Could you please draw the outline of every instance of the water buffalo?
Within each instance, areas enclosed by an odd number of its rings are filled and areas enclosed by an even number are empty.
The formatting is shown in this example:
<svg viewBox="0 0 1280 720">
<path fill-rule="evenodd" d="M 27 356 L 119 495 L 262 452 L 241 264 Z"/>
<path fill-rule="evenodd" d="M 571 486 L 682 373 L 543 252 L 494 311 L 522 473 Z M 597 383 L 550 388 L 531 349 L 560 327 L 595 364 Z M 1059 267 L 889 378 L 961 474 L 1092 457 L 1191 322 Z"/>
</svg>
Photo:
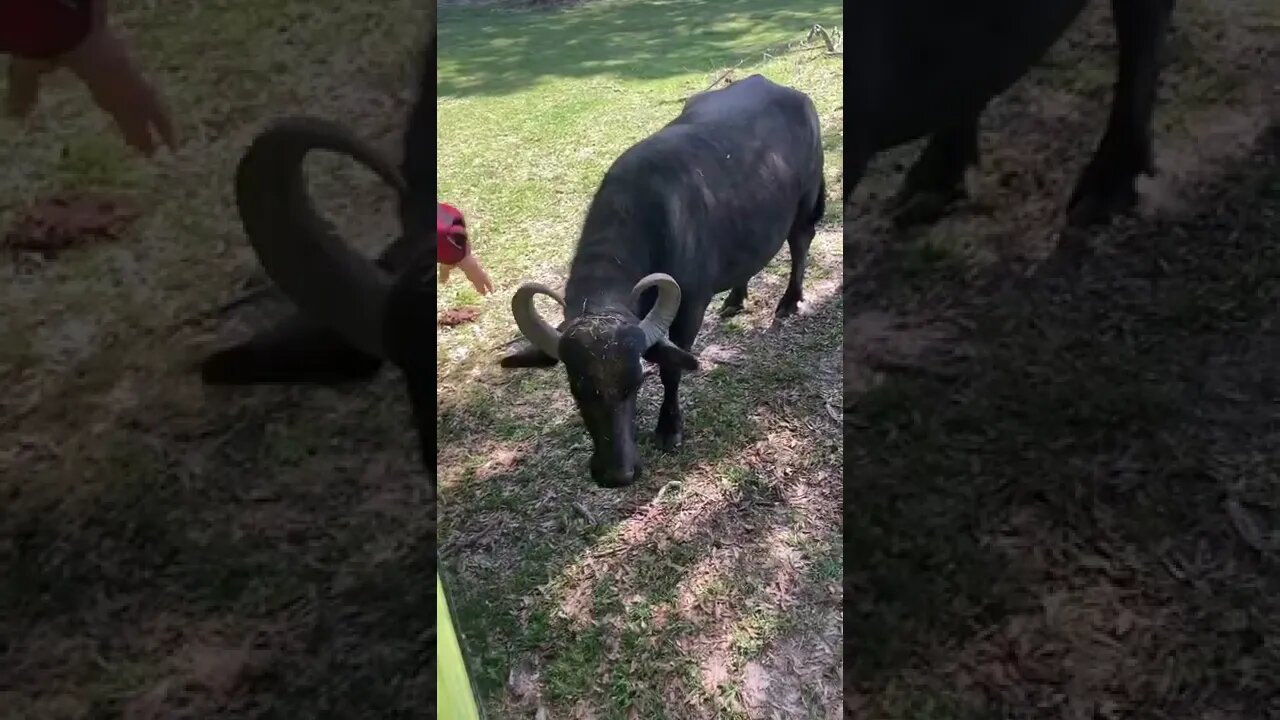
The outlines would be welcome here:
<svg viewBox="0 0 1280 720">
<path fill-rule="evenodd" d="M 870 158 L 884 150 L 928 136 L 926 147 L 912 167 L 891 206 L 899 224 L 936 219 L 951 200 L 964 195 L 964 170 L 978 162 L 979 117 L 988 103 L 1028 71 L 1079 16 L 1088 0 L 858 0 L 848 6 L 846 46 L 846 171 L 844 197 L 847 212 L 850 197 Z M 1151 122 L 1159 70 L 1159 56 L 1174 0 L 1111 0 L 1119 47 L 1118 73 L 1108 125 L 1096 152 L 1078 180 L 1068 204 L 1069 222 L 1078 226 L 1104 220 L 1136 203 L 1135 179 L 1141 174 L 1154 175 Z"/>
<path fill-rule="evenodd" d="M 298 307 L 297 311 L 246 341 L 211 354 L 201 363 L 202 380 L 211 385 L 242 385 L 258 383 L 334 383 L 369 379 L 389 359 L 404 372 L 426 470 L 434 469 L 435 325 L 435 264 L 434 219 L 435 169 L 434 64 L 436 35 L 434 3 L 427 3 L 429 35 L 423 54 L 424 68 L 404 136 L 404 155 L 400 166 L 341 125 L 313 117 L 288 117 L 272 122 L 252 142 L 237 166 L 234 196 L 246 235 L 271 279 Z M 398 191 L 401 235 L 373 262 L 354 251 L 317 212 L 309 196 L 301 163 L 311 150 L 325 150 L 353 157 Z"/>
<path fill-rule="evenodd" d="M 682 419 L 678 393 L 682 372 L 696 369 L 698 361 L 690 351 L 714 293 L 730 290 L 721 312 L 731 314 L 741 311 L 749 282 L 788 241 L 791 264 L 790 280 L 775 312 L 781 316 L 795 313 L 800 302 L 808 250 L 826 203 L 819 117 L 809 96 L 755 74 L 730 86 L 690 97 L 677 118 L 624 152 L 608 169 L 587 211 L 563 296 L 538 283 L 523 283 L 512 298 L 512 312 L 527 344 L 501 360 L 502 367 L 548 367 L 563 361 L 572 394 L 594 445 L 589 471 L 597 484 L 608 487 L 626 486 L 639 478 L 641 466 L 635 444 L 636 398 L 643 379 L 641 358 L 657 364 L 665 392 L 656 428 L 658 446 L 669 451 L 682 442 Z M 550 296 L 564 308 L 564 321 L 555 328 L 540 316 L 532 301 L 539 294 Z"/>
</svg>

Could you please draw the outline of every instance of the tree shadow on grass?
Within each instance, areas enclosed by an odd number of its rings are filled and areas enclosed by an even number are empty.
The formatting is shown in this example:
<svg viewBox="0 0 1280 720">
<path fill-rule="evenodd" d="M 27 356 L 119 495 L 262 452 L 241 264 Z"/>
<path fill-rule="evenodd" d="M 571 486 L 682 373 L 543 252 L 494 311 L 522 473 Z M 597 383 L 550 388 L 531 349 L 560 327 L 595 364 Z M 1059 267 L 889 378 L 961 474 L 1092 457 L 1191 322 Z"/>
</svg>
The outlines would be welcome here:
<svg viewBox="0 0 1280 720">
<path fill-rule="evenodd" d="M 562 369 L 510 371 L 440 404 L 440 445 L 466 444 L 456 455 L 441 457 L 441 557 L 455 583 L 460 623 L 482 687 L 490 693 L 507 682 L 512 665 L 540 655 L 555 665 L 544 679 L 545 690 L 559 703 L 578 694 L 599 701 L 593 690 L 626 681 L 639 711 L 660 711 L 666 672 L 678 683 L 688 680 L 689 668 L 672 665 L 673 651 L 659 642 L 689 627 L 641 630 L 613 628 L 604 618 L 634 615 L 634 595 L 644 596 L 646 608 L 670 603 L 694 570 L 716 554 L 715 567 L 754 566 L 763 574 L 769 565 L 770 530 L 805 514 L 808 501 L 795 478 L 774 477 L 771 446 L 786 448 L 789 437 L 811 440 L 808 422 L 832 422 L 822 409 L 839 384 L 839 293 L 833 289 L 814 301 L 807 314 L 770 329 L 768 316 L 784 282 L 765 273 L 754 284 L 746 322 L 708 323 L 695 347 L 709 367 L 682 383 L 686 445 L 677 453 L 664 456 L 642 438 L 646 475 L 637 485 L 619 490 L 597 489 L 585 475 L 590 442 L 566 391 Z M 832 466 L 839 454 L 838 435 L 831 427 L 828 446 L 801 460 L 787 459 L 792 468 Z M 642 436 L 652 428 L 661 391 L 656 375 L 647 381 L 640 409 Z M 708 496 L 686 495 L 671 483 L 718 476 L 721 484 Z M 828 479 L 828 518 L 835 528 L 839 475 Z M 618 651 L 617 642 L 638 644 L 654 662 L 644 669 L 632 666 L 638 649 Z M 830 358 L 825 379 L 812 377 L 823 356 Z M 788 597 L 777 602 L 782 608 L 800 600 Z"/>
<path fill-rule="evenodd" d="M 815 23 L 839 24 L 843 6 L 826 0 L 803 0 L 786 4 L 761 0 L 673 0 L 655 2 L 595 2 L 559 9 L 512 12 L 471 9 L 443 10 L 439 17 L 439 51 L 437 97 L 494 96 L 521 91 L 548 77 L 583 77 L 606 75 L 644 79 L 656 79 L 718 67 L 793 39 Z M 609 49 L 602 60 L 601 45 Z"/>
<path fill-rule="evenodd" d="M 77 453 L 88 464 L 64 469 L 64 477 L 36 475 L 14 490 L 0 518 L 0 638 L 0 686 L 14 690 L 5 701 L 26 717 L 44 717 L 71 706 L 92 717 L 411 717 L 434 705 L 434 493 L 419 467 L 398 376 L 339 391 L 261 389 L 202 394 L 197 377 L 151 378 L 135 406 L 123 412 L 94 451 Z"/>
<path fill-rule="evenodd" d="M 1125 716 L 1160 712 L 1189 717 L 1213 709 L 1258 718 L 1276 710 L 1274 678 L 1280 676 L 1280 579 L 1265 530 L 1251 539 L 1247 527 L 1277 528 L 1275 464 L 1280 455 L 1274 424 L 1274 398 L 1280 395 L 1275 305 L 1280 295 L 1280 128 L 1273 128 L 1248 161 L 1213 183 L 1190 219 L 1125 224 L 1095 241 L 1100 251 L 1072 281 L 1049 277 L 981 297 L 966 290 L 976 327 L 969 338 L 971 361 L 953 378 L 890 374 L 853 398 L 845 413 L 846 541 L 845 616 L 847 702 L 854 711 L 895 718 L 929 710 L 952 717 L 1047 717 L 1074 708 L 1108 708 Z"/>
</svg>

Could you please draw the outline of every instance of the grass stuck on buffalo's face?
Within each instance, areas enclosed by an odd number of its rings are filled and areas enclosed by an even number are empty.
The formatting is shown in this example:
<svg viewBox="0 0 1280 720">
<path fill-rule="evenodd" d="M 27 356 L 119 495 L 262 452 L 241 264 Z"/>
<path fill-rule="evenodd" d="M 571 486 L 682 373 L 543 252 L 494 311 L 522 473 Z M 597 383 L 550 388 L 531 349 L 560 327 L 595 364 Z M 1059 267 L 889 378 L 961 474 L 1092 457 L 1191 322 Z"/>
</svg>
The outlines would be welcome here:
<svg viewBox="0 0 1280 720">
<path fill-rule="evenodd" d="M 544 707 L 549 717 L 836 717 L 840 706 L 840 540 L 841 454 L 838 407 L 841 333 L 839 212 L 842 64 L 818 35 L 806 42 L 814 25 L 838 32 L 842 5 L 828 2 L 600 2 L 532 12 L 462 6 L 442 9 L 438 74 L 438 197 L 466 212 L 474 249 L 499 288 L 484 299 L 460 282 L 441 287 L 438 311 L 465 304 L 484 308 L 475 323 L 438 331 L 441 570 L 452 584 L 463 639 L 488 708 L 499 717 L 518 717 Z M 638 397 L 637 447 L 646 472 L 628 488 L 600 489 L 587 473 L 592 443 L 573 400 L 563 367 L 506 370 L 497 366 L 518 334 L 509 306 L 515 287 L 532 280 L 561 291 L 588 205 L 608 168 L 624 151 L 678 116 L 688 96 L 757 74 L 811 96 L 821 124 L 827 210 L 811 246 L 800 314 L 775 321 L 791 265 L 785 246 L 750 286 L 744 313 L 721 320 L 717 295 L 693 348 L 701 367 L 682 382 L 683 444 L 672 453 L 659 451 L 652 438 L 662 392 L 656 370 L 648 373 Z M 539 297 L 536 307 L 553 325 L 561 318 L 559 306 Z"/>
</svg>

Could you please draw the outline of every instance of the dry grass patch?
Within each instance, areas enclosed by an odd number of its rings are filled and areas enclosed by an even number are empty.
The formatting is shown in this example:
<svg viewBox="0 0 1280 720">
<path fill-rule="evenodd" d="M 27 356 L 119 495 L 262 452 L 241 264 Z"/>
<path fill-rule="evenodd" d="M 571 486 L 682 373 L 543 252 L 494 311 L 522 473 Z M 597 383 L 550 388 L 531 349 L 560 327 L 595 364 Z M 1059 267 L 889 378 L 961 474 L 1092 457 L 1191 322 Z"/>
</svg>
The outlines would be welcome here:
<svg viewBox="0 0 1280 720">
<path fill-rule="evenodd" d="M 849 225 L 848 336 L 858 341 L 846 357 L 846 546 L 856 562 L 845 574 L 846 716 L 858 718 L 1240 718 L 1273 716 L 1280 665 L 1275 562 L 1266 540 L 1277 523 L 1275 474 L 1257 470 L 1278 452 L 1270 426 L 1276 394 L 1274 312 L 1280 267 L 1275 256 L 1280 147 L 1273 125 L 1279 103 L 1274 85 L 1277 30 L 1274 8 L 1261 3 L 1179 3 L 1157 121 L 1157 158 L 1165 175 L 1144 187 L 1148 200 L 1137 215 L 1089 235 L 1090 250 L 1074 273 L 1062 265 L 1028 278 L 1056 240 L 1066 194 L 1104 127 L 1111 75 L 1106 10 L 1098 9 L 985 117 L 986 160 L 973 185 L 975 198 L 937 226 L 894 237 L 874 211 Z M 872 208 L 895 187 L 910 149 L 882 158 L 864 190 Z"/>
</svg>

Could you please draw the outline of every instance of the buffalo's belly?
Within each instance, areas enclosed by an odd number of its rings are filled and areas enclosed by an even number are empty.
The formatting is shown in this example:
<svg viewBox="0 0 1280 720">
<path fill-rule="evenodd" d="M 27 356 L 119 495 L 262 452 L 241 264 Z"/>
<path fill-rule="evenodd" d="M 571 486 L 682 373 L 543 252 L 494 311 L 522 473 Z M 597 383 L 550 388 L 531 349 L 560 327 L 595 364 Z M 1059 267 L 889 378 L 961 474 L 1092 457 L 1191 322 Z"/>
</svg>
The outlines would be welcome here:
<svg viewBox="0 0 1280 720">
<path fill-rule="evenodd" d="M 754 165 L 755 179 L 743 191 L 733 209 L 720 215 L 724 219 L 715 225 L 718 265 L 717 292 L 744 285 L 778 255 L 802 210 L 802 202 L 809 192 L 816 190 L 817 180 L 810 178 L 808 171 L 803 174 L 775 167 L 766 159 Z M 748 176 L 749 172 L 742 168 L 740 176 Z"/>
<path fill-rule="evenodd" d="M 789 224 L 776 226 L 774 232 L 767 232 L 761 229 L 743 231 L 727 236 L 719 249 L 713 292 L 717 293 L 743 286 L 777 256 L 785 243 Z"/>
<path fill-rule="evenodd" d="M 876 151 L 914 140 L 977 115 L 989 101 L 1009 88 L 1048 52 L 1083 9 L 1087 0 L 967 0 L 869 0 L 858 13 L 862 21 L 848 24 L 855 29 L 854 47 L 852 108 L 859 116 L 846 123 L 867 134 L 867 143 Z"/>
</svg>

